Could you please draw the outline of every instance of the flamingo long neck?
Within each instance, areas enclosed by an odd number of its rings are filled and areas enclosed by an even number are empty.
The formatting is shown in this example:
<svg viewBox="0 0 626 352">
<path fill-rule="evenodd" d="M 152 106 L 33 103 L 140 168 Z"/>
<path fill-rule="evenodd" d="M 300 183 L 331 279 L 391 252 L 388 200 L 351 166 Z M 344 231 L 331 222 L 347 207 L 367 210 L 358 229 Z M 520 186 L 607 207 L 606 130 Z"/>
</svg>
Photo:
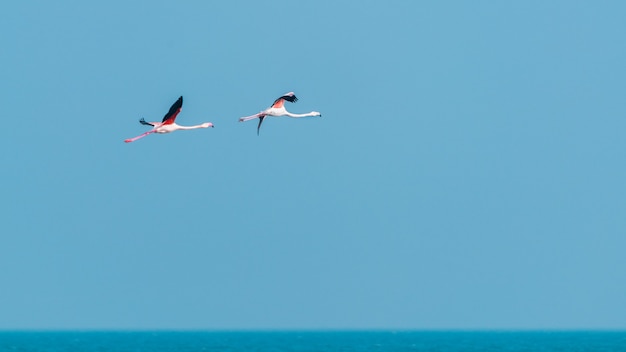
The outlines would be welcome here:
<svg viewBox="0 0 626 352">
<path fill-rule="evenodd" d="M 202 128 L 206 128 L 206 126 L 202 124 L 198 125 L 188 126 L 178 126 L 179 128 L 177 129 L 182 130 L 189 130 Z"/>
<path fill-rule="evenodd" d="M 312 112 L 303 114 L 294 114 L 287 111 L 285 111 L 285 115 L 291 117 L 297 118 L 302 117 L 314 116 L 316 115 Z"/>
</svg>

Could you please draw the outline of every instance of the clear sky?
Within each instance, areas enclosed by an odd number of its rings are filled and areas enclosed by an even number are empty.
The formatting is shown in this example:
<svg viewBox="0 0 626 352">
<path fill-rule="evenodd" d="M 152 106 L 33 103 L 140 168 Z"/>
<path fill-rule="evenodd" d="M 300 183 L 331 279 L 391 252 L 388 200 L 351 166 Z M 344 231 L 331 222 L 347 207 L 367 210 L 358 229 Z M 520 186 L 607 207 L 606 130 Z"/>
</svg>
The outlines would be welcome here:
<svg viewBox="0 0 626 352">
<path fill-rule="evenodd" d="M 0 5 L 0 84 L 3 121 L 0 199 L 0 329 L 538 329 L 626 329 L 626 138 L 625 64 L 626 2 L 620 1 L 313 1 L 11 1 Z M 129 145 L 122 142 L 147 130 L 137 119 L 159 120 L 181 94 L 185 102 L 177 123 L 191 125 L 211 121 L 216 128 L 149 136 Z M 258 137 L 255 122 L 238 123 L 238 118 L 267 108 L 276 97 L 293 90 L 301 100 L 286 107 L 293 112 L 321 111 L 322 118 L 267 118 Z"/>
</svg>

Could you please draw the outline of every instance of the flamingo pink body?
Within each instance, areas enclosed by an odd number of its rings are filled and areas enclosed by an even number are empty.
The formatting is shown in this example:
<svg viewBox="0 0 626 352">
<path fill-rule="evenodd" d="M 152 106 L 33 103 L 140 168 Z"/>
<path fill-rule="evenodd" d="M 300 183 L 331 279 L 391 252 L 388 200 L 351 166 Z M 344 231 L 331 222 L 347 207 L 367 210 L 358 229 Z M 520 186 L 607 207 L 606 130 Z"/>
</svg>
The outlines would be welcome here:
<svg viewBox="0 0 626 352">
<path fill-rule="evenodd" d="M 192 126 L 182 126 L 175 123 L 175 119 L 182 109 L 183 98 L 181 96 L 170 108 L 170 109 L 161 122 L 146 122 L 143 118 L 139 122 L 144 125 L 149 125 L 153 127 L 153 129 L 133 138 L 126 139 L 124 142 L 129 143 L 153 133 L 165 134 L 179 130 L 188 130 L 202 128 L 215 127 L 212 123 L 208 122 Z"/>
<path fill-rule="evenodd" d="M 272 116 L 277 117 L 282 116 L 286 116 L 294 118 L 308 117 L 311 116 L 321 116 L 321 112 L 313 111 L 308 113 L 302 114 L 294 114 L 287 111 L 284 106 L 285 101 L 293 102 L 295 103 L 298 99 L 293 92 L 289 92 L 278 98 L 274 102 L 271 107 L 265 110 L 253 115 L 240 118 L 239 121 L 242 122 L 248 121 L 254 119 L 259 118 L 259 123 L 257 129 L 257 134 L 259 134 L 259 131 L 264 118 L 267 116 Z"/>
</svg>

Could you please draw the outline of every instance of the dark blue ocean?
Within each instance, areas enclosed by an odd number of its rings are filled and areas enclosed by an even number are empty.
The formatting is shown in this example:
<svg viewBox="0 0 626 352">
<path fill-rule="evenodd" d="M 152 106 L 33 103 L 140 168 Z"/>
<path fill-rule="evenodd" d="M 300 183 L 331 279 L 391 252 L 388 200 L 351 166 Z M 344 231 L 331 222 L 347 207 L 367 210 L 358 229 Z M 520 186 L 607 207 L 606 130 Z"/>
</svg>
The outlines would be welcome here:
<svg viewBox="0 0 626 352">
<path fill-rule="evenodd" d="M 0 332 L 0 352 L 17 351 L 68 352 L 91 351 L 105 352 L 114 351 L 148 351 L 163 352 L 186 351 L 266 351 L 270 352 L 289 351 L 434 351 L 442 352 L 479 351 L 602 351 L 620 352 L 626 351 L 626 332 L 463 332 L 459 331 L 447 332 L 440 331 L 396 332 L 387 331 L 364 332 L 302 332 L 290 331 L 288 332 Z"/>
</svg>

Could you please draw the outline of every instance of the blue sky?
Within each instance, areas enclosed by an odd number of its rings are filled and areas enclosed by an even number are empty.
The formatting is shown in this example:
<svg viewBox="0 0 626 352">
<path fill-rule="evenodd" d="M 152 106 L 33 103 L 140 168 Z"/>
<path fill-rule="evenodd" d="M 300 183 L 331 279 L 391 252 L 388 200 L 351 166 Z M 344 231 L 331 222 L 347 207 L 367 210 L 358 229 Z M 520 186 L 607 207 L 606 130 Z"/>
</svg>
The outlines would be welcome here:
<svg viewBox="0 0 626 352">
<path fill-rule="evenodd" d="M 443 1 L 320 1 L 297 2 L 245 1 L 206 2 L 202 1 L 11 2 L 1 5 L 0 72 L 3 113 L 0 260 L 0 329 L 626 329 L 626 234 L 625 99 L 625 3 L 618 1 Z M 122 141 L 146 131 L 137 119 L 159 120 L 181 94 L 186 99 L 177 123 L 189 125 L 212 121 L 216 128 L 150 136 L 128 145 Z M 257 137 L 256 122 L 238 123 L 237 118 L 258 112 L 287 91 L 294 91 L 301 100 L 286 107 L 293 112 L 322 111 L 320 119 L 268 118 Z"/>
</svg>

